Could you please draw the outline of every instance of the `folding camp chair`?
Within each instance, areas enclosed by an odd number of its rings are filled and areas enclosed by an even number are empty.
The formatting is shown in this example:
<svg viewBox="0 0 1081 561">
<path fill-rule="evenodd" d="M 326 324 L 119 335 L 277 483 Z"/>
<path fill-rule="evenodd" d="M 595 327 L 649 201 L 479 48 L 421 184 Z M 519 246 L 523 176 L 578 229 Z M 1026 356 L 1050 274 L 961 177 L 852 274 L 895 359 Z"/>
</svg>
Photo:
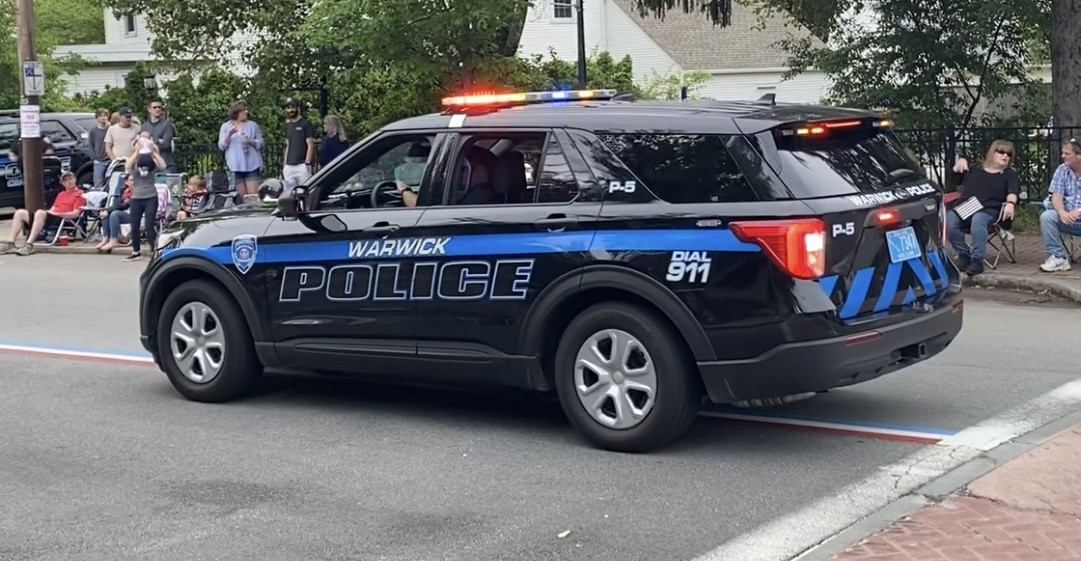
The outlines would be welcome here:
<svg viewBox="0 0 1081 561">
<path fill-rule="evenodd" d="M 1001 213 L 998 218 L 987 226 L 988 240 L 988 251 L 984 258 L 985 266 L 995 270 L 1003 257 L 1011 263 L 1017 263 L 1016 258 L 1015 235 L 1011 232 L 1012 226 L 1012 220 L 1003 220 Z M 961 198 L 961 193 L 956 191 L 945 194 L 943 202 L 950 210 Z M 971 236 L 971 222 L 962 226 L 962 233 Z"/>
</svg>

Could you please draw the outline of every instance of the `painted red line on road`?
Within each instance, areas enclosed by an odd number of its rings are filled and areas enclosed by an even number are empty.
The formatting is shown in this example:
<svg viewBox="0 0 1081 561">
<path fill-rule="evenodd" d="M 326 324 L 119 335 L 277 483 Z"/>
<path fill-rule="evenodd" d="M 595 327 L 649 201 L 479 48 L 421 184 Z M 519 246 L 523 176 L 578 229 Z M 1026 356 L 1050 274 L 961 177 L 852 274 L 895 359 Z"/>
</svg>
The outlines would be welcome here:
<svg viewBox="0 0 1081 561">
<path fill-rule="evenodd" d="M 0 344 L 0 353 L 36 356 L 47 358 L 59 358 L 108 363 L 146 366 L 154 364 L 153 359 L 149 357 L 142 357 L 119 354 L 69 350 L 65 349 L 51 349 L 18 345 Z"/>
</svg>

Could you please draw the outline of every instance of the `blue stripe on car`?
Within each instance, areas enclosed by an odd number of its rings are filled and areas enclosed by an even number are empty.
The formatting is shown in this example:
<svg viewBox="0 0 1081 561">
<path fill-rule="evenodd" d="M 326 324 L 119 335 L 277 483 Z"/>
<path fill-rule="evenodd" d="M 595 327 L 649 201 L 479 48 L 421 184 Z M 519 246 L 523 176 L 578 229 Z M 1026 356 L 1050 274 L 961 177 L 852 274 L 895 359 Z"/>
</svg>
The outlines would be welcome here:
<svg viewBox="0 0 1081 561">
<path fill-rule="evenodd" d="M 662 230 L 639 230 L 523 233 L 433 236 L 451 238 L 443 255 L 452 257 L 522 255 L 600 251 L 695 251 L 760 252 L 760 247 L 756 244 L 740 241 L 729 229 L 685 230 Z M 358 235 L 356 240 L 343 240 L 266 244 L 257 246 L 257 263 L 266 264 L 305 262 L 329 262 L 349 259 L 350 242 L 374 239 Z M 225 244 L 208 248 L 179 248 L 163 250 L 162 259 L 170 259 L 186 255 L 203 257 L 223 265 L 233 264 L 231 245 Z M 415 256 L 388 255 L 371 257 L 371 259 L 403 259 Z"/>
</svg>

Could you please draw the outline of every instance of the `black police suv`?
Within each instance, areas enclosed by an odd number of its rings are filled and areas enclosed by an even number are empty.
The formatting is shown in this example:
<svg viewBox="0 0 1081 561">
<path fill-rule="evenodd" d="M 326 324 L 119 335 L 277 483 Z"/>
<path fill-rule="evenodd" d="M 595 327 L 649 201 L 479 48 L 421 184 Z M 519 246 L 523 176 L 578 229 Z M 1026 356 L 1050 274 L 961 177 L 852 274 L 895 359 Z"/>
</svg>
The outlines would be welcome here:
<svg viewBox="0 0 1081 561">
<path fill-rule="evenodd" d="M 50 204 L 61 188 L 59 178 L 62 172 L 71 171 L 76 174 L 78 185 L 91 184 L 93 179 L 93 161 L 89 143 L 89 130 L 97 126 L 94 113 L 67 112 L 59 113 L 48 112 L 40 115 L 42 137 L 49 142 L 51 149 L 47 160 L 43 162 L 45 174 L 44 180 L 46 203 Z M 18 110 L 0 110 L 0 207 L 24 207 L 23 181 L 20 165 L 10 159 L 9 151 L 20 139 Z"/>
<path fill-rule="evenodd" d="M 252 388 L 265 368 L 380 377 L 392 381 L 505 386 L 555 392 L 572 424 L 595 446 L 618 451 L 649 451 L 672 441 L 687 429 L 706 400 L 718 403 L 774 402 L 870 380 L 937 355 L 953 341 L 963 325 L 959 272 L 946 255 L 943 198 L 878 114 L 851 109 L 758 102 L 650 103 L 614 100 L 611 90 L 448 97 L 446 112 L 398 121 L 363 139 L 301 186 L 281 193 L 274 211 L 238 209 L 178 223 L 163 233 L 141 279 L 141 339 L 178 392 L 192 400 L 214 402 L 238 397 Z"/>
</svg>

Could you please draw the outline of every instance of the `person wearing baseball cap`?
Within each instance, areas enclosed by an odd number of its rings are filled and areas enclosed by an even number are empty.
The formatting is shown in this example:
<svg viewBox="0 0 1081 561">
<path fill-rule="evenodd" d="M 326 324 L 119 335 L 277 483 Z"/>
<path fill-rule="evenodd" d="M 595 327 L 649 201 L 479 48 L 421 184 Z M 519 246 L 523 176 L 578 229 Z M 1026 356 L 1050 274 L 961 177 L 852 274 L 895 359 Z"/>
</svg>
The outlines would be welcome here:
<svg viewBox="0 0 1081 561">
<path fill-rule="evenodd" d="M 133 152 L 136 139 L 140 131 L 132 122 L 133 112 L 129 107 L 123 107 L 118 110 L 119 118 L 117 123 L 110 126 L 106 133 L 105 142 L 106 154 L 111 160 L 122 159 L 126 160 Z"/>
<path fill-rule="evenodd" d="M 63 218 L 74 219 L 78 218 L 86 204 L 85 198 L 82 190 L 77 186 L 75 174 L 70 171 L 65 171 L 61 176 L 61 182 L 63 189 L 56 197 L 51 208 L 47 210 L 39 209 L 33 215 L 33 220 L 27 209 L 18 209 L 14 215 L 8 239 L 0 242 L 0 255 L 15 253 L 21 256 L 28 256 L 34 253 L 34 243 L 46 226 L 57 225 Z M 20 232 L 24 232 L 28 226 L 30 230 L 23 247 L 15 248 L 15 242 Z"/>
</svg>

